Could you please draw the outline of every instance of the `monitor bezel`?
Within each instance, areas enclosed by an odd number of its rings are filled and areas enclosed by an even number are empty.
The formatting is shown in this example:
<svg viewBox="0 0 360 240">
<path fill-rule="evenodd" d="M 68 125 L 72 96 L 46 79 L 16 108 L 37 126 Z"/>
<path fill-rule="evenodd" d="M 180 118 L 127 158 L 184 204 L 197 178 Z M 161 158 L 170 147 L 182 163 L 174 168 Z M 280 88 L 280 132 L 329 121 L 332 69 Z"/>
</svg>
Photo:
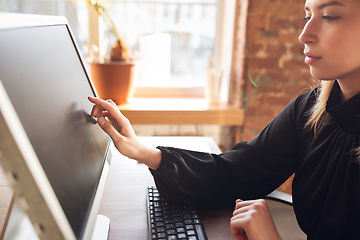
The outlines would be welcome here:
<svg viewBox="0 0 360 240">
<path fill-rule="evenodd" d="M 0 79 L 0 129 L 0 141 L 6 142 L 10 144 L 6 149 L 0 149 L 0 162 L 7 178 L 14 190 L 14 194 L 23 211 L 26 212 L 36 231 L 40 239 L 76 239 L 70 225 L 50 184 L 20 121 Z M 87 71 L 69 24 L 65 17 L 55 16 L 24 14 L 14 13 L 0 13 L 0 30 L 57 25 L 65 25 L 68 31 L 80 61 L 93 92 L 96 97 L 97 95 L 95 88 Z M 91 239 L 98 214 L 109 168 L 111 159 L 111 153 L 110 149 L 111 141 L 109 141 L 105 155 L 106 156 L 91 209 L 85 226 L 85 230 L 82 239 L 87 240 Z M 46 227 L 38 223 L 45 224 L 55 230 L 51 232 L 51 238 L 41 230 Z M 43 200 L 43 204 L 34 204 L 34 201 L 39 201 L 38 196 Z M 19 161 L 7 161 L 15 157 Z M 30 179 L 30 181 L 19 181 L 20 177 L 22 179 Z M 21 174 L 19 171 L 19 166 L 23 166 Z M 45 211 L 43 215 L 38 208 Z M 60 238 L 54 238 L 56 234 Z"/>
</svg>

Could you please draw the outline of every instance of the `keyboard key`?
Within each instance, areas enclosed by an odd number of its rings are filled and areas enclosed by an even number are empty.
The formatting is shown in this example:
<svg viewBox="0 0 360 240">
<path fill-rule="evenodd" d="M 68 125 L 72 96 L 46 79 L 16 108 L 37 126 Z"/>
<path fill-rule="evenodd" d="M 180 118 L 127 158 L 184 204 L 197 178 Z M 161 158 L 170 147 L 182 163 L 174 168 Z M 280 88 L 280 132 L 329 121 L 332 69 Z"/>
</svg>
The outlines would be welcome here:
<svg viewBox="0 0 360 240">
<path fill-rule="evenodd" d="M 177 222 L 176 224 L 175 222 L 175 227 L 183 227 L 185 225 L 181 222 Z"/>
<path fill-rule="evenodd" d="M 165 219 L 162 217 L 155 217 L 155 221 L 158 222 L 163 221 Z"/>
<path fill-rule="evenodd" d="M 177 240 L 175 235 L 169 235 L 168 238 L 168 240 Z"/>
<path fill-rule="evenodd" d="M 154 224 L 158 227 L 160 227 L 165 226 L 164 222 L 157 222 Z"/>
<path fill-rule="evenodd" d="M 166 234 L 164 233 L 158 233 L 157 236 L 158 238 L 162 238 L 166 237 Z"/>
<path fill-rule="evenodd" d="M 166 224 L 170 224 L 174 223 L 174 220 L 172 219 L 166 219 L 165 222 Z"/>
<path fill-rule="evenodd" d="M 194 229 L 194 225 L 186 225 L 186 230 L 193 230 Z"/>
<path fill-rule="evenodd" d="M 175 235 L 175 233 L 176 233 L 174 229 L 169 229 L 171 230 L 167 230 L 167 234 L 170 235 Z"/>
<path fill-rule="evenodd" d="M 178 233 L 178 238 L 181 239 L 186 239 L 186 234 L 184 233 L 180 233 L 179 235 Z"/>
<path fill-rule="evenodd" d="M 169 229 L 174 229 L 174 224 L 166 224 L 166 228 Z"/>
<path fill-rule="evenodd" d="M 163 216 L 163 213 L 161 212 L 156 212 L 155 215 L 155 217 L 158 217 Z"/>
<path fill-rule="evenodd" d="M 156 230 L 158 233 L 163 232 L 165 232 L 165 228 L 163 227 L 160 227 L 156 228 Z"/>
<path fill-rule="evenodd" d="M 190 219 L 188 219 L 183 221 L 185 222 L 183 223 L 188 224 L 192 224 L 194 222 Z"/>
</svg>

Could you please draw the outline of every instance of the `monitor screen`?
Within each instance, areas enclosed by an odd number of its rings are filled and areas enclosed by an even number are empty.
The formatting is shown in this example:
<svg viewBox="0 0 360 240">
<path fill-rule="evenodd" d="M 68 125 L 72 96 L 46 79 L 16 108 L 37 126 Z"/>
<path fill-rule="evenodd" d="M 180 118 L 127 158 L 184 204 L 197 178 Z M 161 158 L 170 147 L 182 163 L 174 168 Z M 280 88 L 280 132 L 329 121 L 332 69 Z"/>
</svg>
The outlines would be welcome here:
<svg viewBox="0 0 360 240">
<path fill-rule="evenodd" d="M 74 43 L 67 24 L 59 25 L 0 29 L 0 78 L 41 164 L 73 230 L 78 240 L 82 238 L 89 213 L 96 193 L 108 146 L 109 138 L 97 125 L 95 120 L 88 116 L 93 105 L 87 101 L 87 96 L 95 94 L 89 79 Z"/>
</svg>

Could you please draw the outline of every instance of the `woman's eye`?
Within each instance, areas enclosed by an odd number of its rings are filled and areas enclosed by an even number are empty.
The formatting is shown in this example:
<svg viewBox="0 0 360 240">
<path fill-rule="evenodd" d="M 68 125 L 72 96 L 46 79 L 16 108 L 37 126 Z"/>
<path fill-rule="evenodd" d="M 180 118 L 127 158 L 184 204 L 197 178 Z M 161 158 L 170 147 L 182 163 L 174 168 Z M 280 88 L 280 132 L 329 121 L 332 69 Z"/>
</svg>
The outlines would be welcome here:
<svg viewBox="0 0 360 240">
<path fill-rule="evenodd" d="M 335 16 L 322 16 L 322 19 L 326 21 L 327 22 L 329 22 L 337 19 L 339 17 Z"/>
</svg>

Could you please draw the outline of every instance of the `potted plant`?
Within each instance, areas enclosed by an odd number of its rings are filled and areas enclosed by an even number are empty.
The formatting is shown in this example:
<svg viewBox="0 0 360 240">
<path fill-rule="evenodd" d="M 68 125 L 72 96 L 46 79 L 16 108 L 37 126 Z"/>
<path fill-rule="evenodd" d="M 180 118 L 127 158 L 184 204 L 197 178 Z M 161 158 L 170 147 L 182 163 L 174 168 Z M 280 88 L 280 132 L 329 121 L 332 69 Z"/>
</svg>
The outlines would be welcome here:
<svg viewBox="0 0 360 240">
<path fill-rule="evenodd" d="M 112 34 L 116 39 L 115 43 L 111 49 L 109 56 L 106 58 L 90 58 L 89 62 L 90 66 L 90 74 L 96 90 L 99 96 L 104 99 L 112 99 L 117 105 L 125 103 L 132 97 L 135 89 L 135 82 L 138 77 L 139 72 L 138 67 L 138 61 L 131 57 L 130 49 L 129 48 L 119 33 L 114 23 L 102 3 L 98 0 L 87 0 L 87 4 L 93 7 L 98 15 L 101 16 L 109 28 Z"/>
</svg>

